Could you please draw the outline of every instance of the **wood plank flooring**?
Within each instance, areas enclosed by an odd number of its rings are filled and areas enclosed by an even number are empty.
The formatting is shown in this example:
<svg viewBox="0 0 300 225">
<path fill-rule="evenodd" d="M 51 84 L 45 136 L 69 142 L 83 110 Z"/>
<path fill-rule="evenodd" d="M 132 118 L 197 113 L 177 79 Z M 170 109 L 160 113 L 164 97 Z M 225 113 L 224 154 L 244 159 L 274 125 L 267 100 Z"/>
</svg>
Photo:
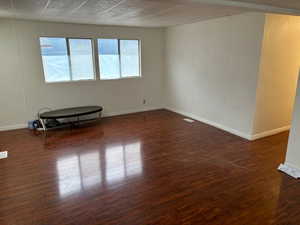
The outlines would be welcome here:
<svg viewBox="0 0 300 225">
<path fill-rule="evenodd" d="M 183 121 L 183 116 L 164 110 L 153 111 L 103 119 L 99 124 L 50 132 L 46 140 L 41 136 L 26 129 L 4 132 L 0 132 L 0 149 L 8 151 L 9 158 L 0 160 L 0 225 L 156 225 L 211 225 L 300 225 L 300 182 L 276 171 L 277 166 L 283 161 L 287 146 L 288 132 L 251 142 L 199 122 L 189 123 Z"/>
</svg>

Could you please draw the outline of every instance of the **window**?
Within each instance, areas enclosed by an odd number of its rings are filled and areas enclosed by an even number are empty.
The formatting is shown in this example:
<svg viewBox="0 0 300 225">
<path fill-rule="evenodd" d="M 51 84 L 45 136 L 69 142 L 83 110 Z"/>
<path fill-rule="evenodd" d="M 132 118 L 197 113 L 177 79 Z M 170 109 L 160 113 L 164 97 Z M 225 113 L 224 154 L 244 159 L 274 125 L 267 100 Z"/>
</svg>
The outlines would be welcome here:
<svg viewBox="0 0 300 225">
<path fill-rule="evenodd" d="M 44 73 L 46 82 L 65 81 L 70 80 L 70 72 L 68 55 L 67 50 L 67 46 L 66 39 L 62 38 L 40 38 L 41 51 L 43 64 L 44 68 Z"/>
<path fill-rule="evenodd" d="M 95 78 L 94 74 L 93 55 L 92 40 L 88 39 L 68 39 L 69 41 L 70 54 L 71 68 L 72 73 L 71 74 L 72 80 L 86 80 L 93 79 Z"/>
<path fill-rule="evenodd" d="M 141 76 L 140 61 L 140 40 L 101 39 L 78 38 L 56 37 L 40 37 L 40 43 L 42 60 L 45 80 L 47 83 L 86 80 L 95 80 L 96 78 L 95 72 L 101 73 L 97 76 L 102 80 L 117 79 Z M 97 51 L 97 55 L 93 53 Z"/>
<path fill-rule="evenodd" d="M 117 79 L 129 77 L 140 77 L 140 67 L 139 40 L 129 40 L 107 39 L 98 39 L 98 49 L 100 72 L 100 79 Z"/>
<path fill-rule="evenodd" d="M 131 77 L 140 76 L 139 61 L 139 41 L 137 40 L 120 40 L 120 49 L 122 76 L 123 77 Z"/>
<path fill-rule="evenodd" d="M 56 82 L 69 81 L 88 80 L 95 79 L 93 53 L 92 39 L 59 38 L 49 37 L 41 37 L 40 40 L 41 52 L 43 64 L 45 79 L 46 82 Z"/>
<path fill-rule="evenodd" d="M 119 53 L 118 40 L 116 39 L 98 39 L 98 47 L 99 61 L 100 73 L 100 77 L 104 79 L 116 79 L 120 78 L 120 66 Z"/>
</svg>

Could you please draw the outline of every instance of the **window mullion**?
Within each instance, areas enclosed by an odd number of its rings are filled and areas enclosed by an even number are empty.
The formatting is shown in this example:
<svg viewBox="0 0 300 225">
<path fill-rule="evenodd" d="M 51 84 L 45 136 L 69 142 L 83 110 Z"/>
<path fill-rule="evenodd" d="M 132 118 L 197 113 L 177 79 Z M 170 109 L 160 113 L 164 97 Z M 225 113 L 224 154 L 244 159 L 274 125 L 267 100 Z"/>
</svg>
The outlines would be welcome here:
<svg viewBox="0 0 300 225">
<path fill-rule="evenodd" d="M 73 80 L 72 69 L 71 57 L 70 52 L 69 38 L 66 38 L 67 44 L 67 52 L 68 56 L 69 68 L 70 80 L 72 81 Z"/>
<path fill-rule="evenodd" d="M 99 52 L 98 47 L 99 49 L 98 43 L 98 39 L 94 39 L 92 40 L 93 42 L 93 50 L 94 58 L 93 56 L 94 63 L 95 77 L 96 75 L 95 79 L 98 80 L 96 79 L 101 79 L 100 68 L 99 57 L 100 59 L 99 54 Z"/>
<path fill-rule="evenodd" d="M 141 65 L 142 67 L 141 58 L 141 51 L 142 53 L 141 46 L 141 42 L 142 41 L 138 40 L 138 55 L 139 59 L 138 57 L 139 63 L 138 61 L 139 65 L 138 64 L 139 68 L 139 74 L 138 74 L 140 78 L 141 76 Z"/>
<path fill-rule="evenodd" d="M 121 58 L 120 43 L 120 39 L 118 39 L 118 47 L 119 61 L 119 66 L 120 78 L 122 78 L 122 73 Z"/>
</svg>

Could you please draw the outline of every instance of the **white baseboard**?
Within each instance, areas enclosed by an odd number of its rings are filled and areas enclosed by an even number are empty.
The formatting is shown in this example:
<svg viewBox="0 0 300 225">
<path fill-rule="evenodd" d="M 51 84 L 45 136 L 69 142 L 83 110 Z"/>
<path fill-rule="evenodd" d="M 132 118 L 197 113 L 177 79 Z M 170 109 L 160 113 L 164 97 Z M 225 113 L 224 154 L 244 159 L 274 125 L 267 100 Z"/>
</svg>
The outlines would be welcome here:
<svg viewBox="0 0 300 225">
<path fill-rule="evenodd" d="M 217 123 L 198 116 L 191 113 L 186 112 L 174 109 L 175 108 L 165 107 L 165 109 L 172 111 L 177 113 L 194 119 L 204 123 L 210 125 L 228 132 L 233 134 L 251 141 L 255 140 L 269 136 L 273 135 L 289 130 L 291 126 L 286 126 L 279 128 L 263 132 L 256 134 L 253 135 L 244 133 L 229 127 Z"/>
<path fill-rule="evenodd" d="M 142 107 L 144 108 L 135 109 L 125 110 L 117 112 L 105 112 L 101 115 L 104 117 L 109 117 L 113 116 L 124 115 L 134 113 L 149 111 L 163 109 L 162 107 Z"/>
<path fill-rule="evenodd" d="M 292 127 L 289 125 L 287 126 L 283 126 L 285 127 L 278 128 L 271 130 L 267 131 L 252 135 L 251 140 L 254 140 L 269 136 L 273 135 L 286 131 L 287 131 Z"/>
<path fill-rule="evenodd" d="M 204 123 L 223 130 L 233 134 L 239 136 L 248 140 L 254 140 L 265 137 L 273 135 L 286 131 L 290 129 L 290 126 L 287 126 L 268 131 L 252 135 L 244 133 L 226 126 L 217 123 L 195 115 L 194 114 L 178 110 L 169 107 L 165 107 L 165 109 L 172 111 L 177 113 L 194 119 Z M 103 113 L 103 117 L 108 117 L 127 114 L 147 111 L 156 110 L 162 109 L 164 107 L 142 107 L 144 108 L 126 110 L 122 111 L 114 112 L 105 112 Z M 3 126 L 0 127 L 0 131 L 5 131 L 18 129 L 22 129 L 27 127 L 27 124 L 23 123 L 25 124 L 19 124 Z"/>
<path fill-rule="evenodd" d="M 110 112 L 106 113 L 106 112 L 103 113 L 103 117 L 107 117 L 121 115 L 133 113 L 149 111 L 154 110 L 162 109 L 162 107 L 142 107 L 144 108 L 136 109 L 127 110 L 116 112 Z M 27 124 L 16 124 L 14 125 L 1 126 L 0 128 L 0 131 L 5 131 L 18 129 L 22 129 L 27 127 Z"/>
<path fill-rule="evenodd" d="M 0 128 L 0 131 L 6 131 L 11 130 L 22 129 L 27 127 L 27 124 L 16 124 L 14 125 L 1 126 Z"/>
<path fill-rule="evenodd" d="M 278 168 L 278 170 L 279 170 L 289 175 L 290 176 L 291 176 L 296 179 L 300 178 L 300 168 L 297 167 L 288 163 L 283 163 L 285 164 L 281 164 Z"/>
<path fill-rule="evenodd" d="M 217 123 L 198 116 L 191 113 L 186 112 L 179 110 L 173 109 L 175 108 L 165 107 L 166 110 L 172 111 L 185 116 L 204 123 L 220 129 L 226 131 L 230 133 L 246 139 L 249 140 L 251 140 L 252 136 L 249 134 L 244 133 L 229 127 Z"/>
</svg>

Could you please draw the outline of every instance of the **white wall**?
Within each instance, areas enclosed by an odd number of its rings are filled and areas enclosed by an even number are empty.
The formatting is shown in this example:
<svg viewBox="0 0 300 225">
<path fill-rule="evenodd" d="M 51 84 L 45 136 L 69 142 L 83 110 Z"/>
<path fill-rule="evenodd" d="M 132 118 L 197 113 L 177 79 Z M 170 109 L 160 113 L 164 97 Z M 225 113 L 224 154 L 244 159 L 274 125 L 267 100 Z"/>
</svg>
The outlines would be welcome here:
<svg viewBox="0 0 300 225">
<path fill-rule="evenodd" d="M 57 108 L 75 106 L 96 104 L 104 106 L 104 114 L 109 115 L 162 107 L 162 80 L 164 61 L 164 29 L 139 28 L 70 24 L 24 21 L 20 20 L 0 19 L 0 103 L 1 108 L 0 113 L 0 129 L 14 128 L 20 126 L 30 119 L 34 118 L 38 110 L 43 107 Z M 121 38 L 138 39 L 142 40 L 142 78 L 105 81 L 85 81 L 74 83 L 45 84 L 42 69 L 38 37 L 40 36 L 53 36 Z M 148 103 L 144 106 L 142 103 L 144 98 Z"/>
<path fill-rule="evenodd" d="M 257 98 L 255 119 L 253 131 L 254 134 L 279 130 L 285 130 L 289 128 L 291 120 L 299 70 L 300 62 L 300 18 L 295 16 L 278 15 L 272 14 L 267 14 L 266 19 L 264 37 L 261 57 L 261 61 L 257 92 Z"/>
<path fill-rule="evenodd" d="M 166 96 L 165 103 L 169 109 L 187 114 L 193 117 L 241 136 L 248 138 L 251 136 L 255 110 L 256 98 L 256 89 L 258 76 L 260 57 L 260 53 L 263 35 L 265 18 L 264 14 L 254 13 L 245 14 L 217 19 L 192 24 L 173 27 L 167 29 L 166 34 L 166 73 L 165 84 Z"/>
</svg>

